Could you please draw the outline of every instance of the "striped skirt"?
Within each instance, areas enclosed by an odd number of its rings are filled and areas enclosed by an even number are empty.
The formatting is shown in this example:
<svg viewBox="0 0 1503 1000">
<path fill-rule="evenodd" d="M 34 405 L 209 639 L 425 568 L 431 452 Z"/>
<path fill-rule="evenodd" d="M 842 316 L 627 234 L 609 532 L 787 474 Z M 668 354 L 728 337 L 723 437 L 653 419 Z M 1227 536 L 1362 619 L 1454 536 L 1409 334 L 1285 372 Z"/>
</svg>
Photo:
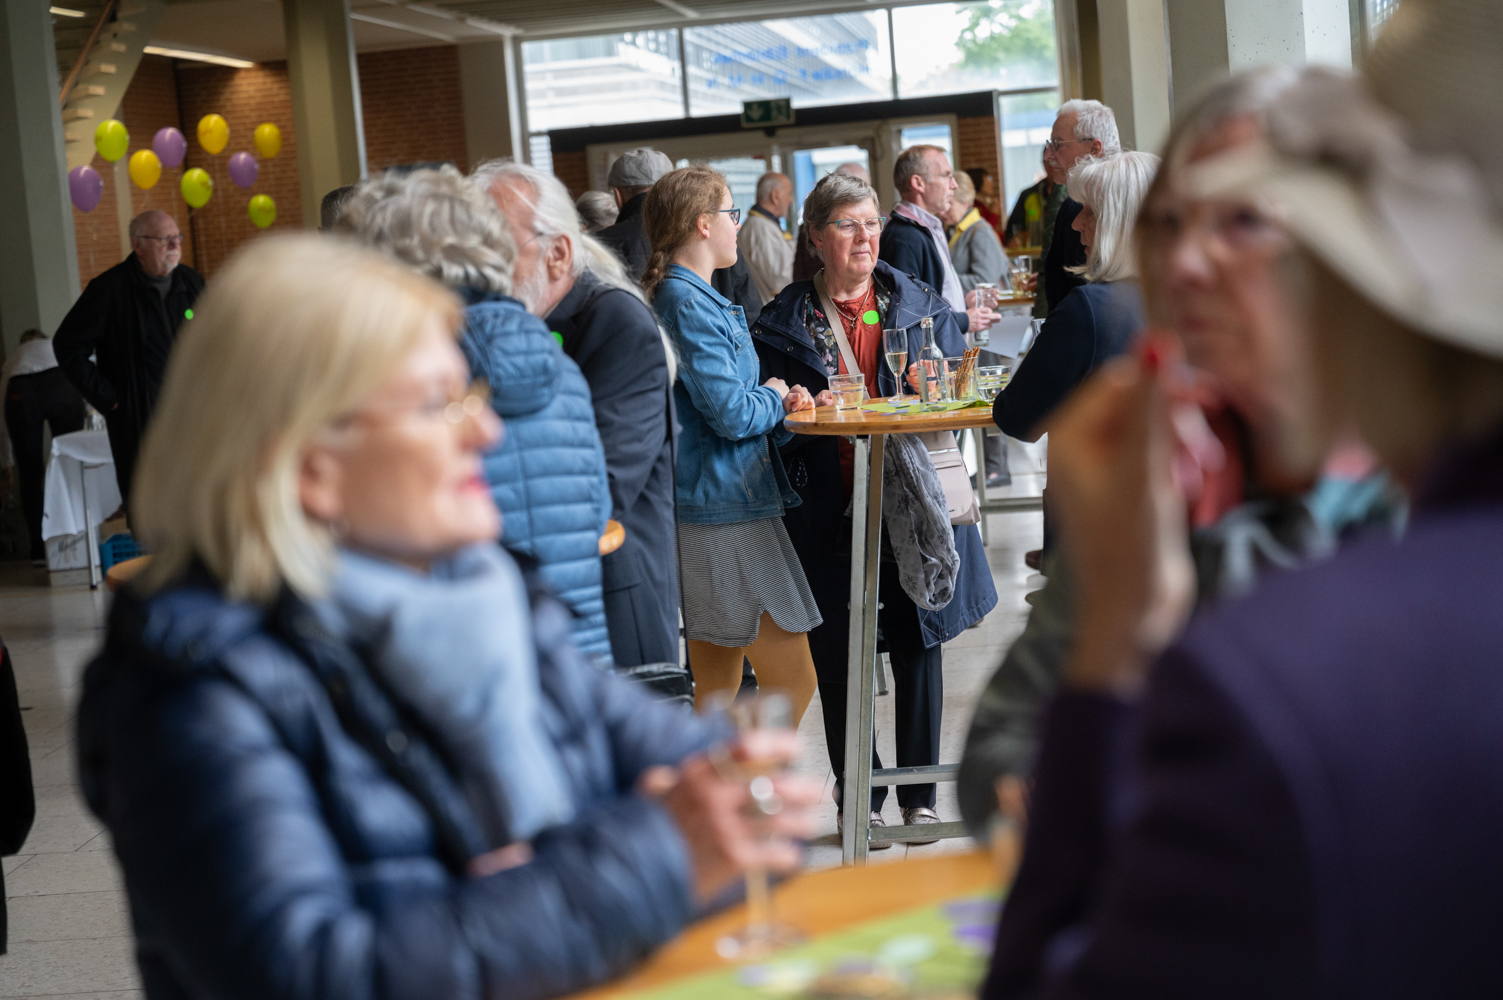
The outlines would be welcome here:
<svg viewBox="0 0 1503 1000">
<path fill-rule="evenodd" d="M 682 607 L 686 638 L 727 647 L 748 646 L 757 638 L 762 612 L 767 612 L 778 626 L 789 633 L 809 632 L 823 620 L 780 516 L 751 521 L 723 524 L 677 524 L 677 533 L 681 563 Z"/>
</svg>

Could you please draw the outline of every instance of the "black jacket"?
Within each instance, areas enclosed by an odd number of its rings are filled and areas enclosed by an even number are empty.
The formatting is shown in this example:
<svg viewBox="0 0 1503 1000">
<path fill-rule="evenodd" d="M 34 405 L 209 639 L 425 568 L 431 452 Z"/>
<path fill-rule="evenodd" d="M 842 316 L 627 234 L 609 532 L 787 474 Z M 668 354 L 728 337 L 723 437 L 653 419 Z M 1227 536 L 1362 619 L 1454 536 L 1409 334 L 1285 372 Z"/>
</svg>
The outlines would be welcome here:
<svg viewBox="0 0 1503 1000">
<path fill-rule="evenodd" d="M 1145 323 L 1141 292 L 1131 280 L 1099 284 L 1086 284 L 1074 290 L 1047 317 L 1036 340 L 993 405 L 994 421 L 1006 434 L 1024 440 L 1036 440 L 1046 417 L 1098 366 L 1122 352 Z"/>
<path fill-rule="evenodd" d="M 604 451 L 612 503 L 612 517 L 622 523 L 626 536 L 621 548 L 603 558 L 603 582 L 606 616 L 613 658 L 618 667 L 678 661 L 678 592 L 674 519 L 672 401 L 665 347 L 650 309 L 629 292 L 611 287 L 586 270 L 545 320 L 561 338 L 564 352 L 576 362 L 590 386 L 596 424 Z"/>
<path fill-rule="evenodd" d="M 595 233 L 595 237 L 614 251 L 623 262 L 632 281 L 641 282 L 653 248 L 645 230 L 642 214 L 647 193 L 632 196 L 622 207 L 616 223 Z M 738 249 L 737 262 L 730 268 L 717 269 L 712 275 L 711 285 L 720 294 L 743 309 L 748 327 L 755 323 L 763 304 L 754 284 L 749 268 Z"/>
<path fill-rule="evenodd" d="M 10 654 L 0 643 L 0 855 L 11 855 L 19 852 L 27 839 L 35 816 L 35 800 L 28 746 Z M 7 931 L 3 874 L 0 874 L 0 954 L 6 953 Z"/>
<path fill-rule="evenodd" d="M 60 326 L 53 341 L 59 367 L 84 398 L 105 417 L 122 497 L 127 500 L 137 452 L 159 395 L 170 351 L 178 331 L 204 287 L 204 278 L 193 268 L 180 264 L 174 269 L 165 302 L 149 281 L 134 254 L 91 280 Z"/>
<path fill-rule="evenodd" d="M 942 295 L 944 284 L 944 269 L 949 258 L 942 257 L 930 231 L 922 225 L 893 213 L 880 239 L 878 258 L 891 266 L 894 270 L 907 274 L 935 293 Z M 969 332 L 969 318 L 965 311 L 953 311 L 961 333 Z"/>
<path fill-rule="evenodd" d="M 1072 224 L 1082 208 L 1081 203 L 1068 198 L 1059 208 L 1049 253 L 1043 264 L 1044 291 L 1049 311 L 1056 309 L 1071 291 L 1085 284 L 1084 278 L 1065 269 L 1085 265 L 1087 258 L 1087 251 Z"/>
</svg>

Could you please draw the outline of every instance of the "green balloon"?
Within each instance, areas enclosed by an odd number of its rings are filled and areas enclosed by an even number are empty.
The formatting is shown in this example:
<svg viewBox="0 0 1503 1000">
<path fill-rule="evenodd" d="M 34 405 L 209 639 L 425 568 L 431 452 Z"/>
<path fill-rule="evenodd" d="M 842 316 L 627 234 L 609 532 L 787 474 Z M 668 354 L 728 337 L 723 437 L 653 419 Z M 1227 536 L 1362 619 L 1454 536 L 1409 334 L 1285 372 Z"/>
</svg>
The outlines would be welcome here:
<svg viewBox="0 0 1503 1000">
<path fill-rule="evenodd" d="M 248 215 L 253 224 L 259 228 L 264 229 L 273 224 L 276 218 L 276 206 L 274 201 L 269 195 L 257 194 L 250 199 L 247 207 Z"/>
</svg>

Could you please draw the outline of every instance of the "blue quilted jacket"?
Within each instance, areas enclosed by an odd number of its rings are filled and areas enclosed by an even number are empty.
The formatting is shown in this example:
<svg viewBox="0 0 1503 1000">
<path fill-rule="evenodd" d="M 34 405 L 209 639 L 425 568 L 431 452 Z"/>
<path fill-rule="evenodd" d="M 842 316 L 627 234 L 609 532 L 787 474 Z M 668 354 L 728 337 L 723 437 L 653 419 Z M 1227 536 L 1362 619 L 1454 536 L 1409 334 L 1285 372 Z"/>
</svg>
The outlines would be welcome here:
<svg viewBox="0 0 1503 1000">
<path fill-rule="evenodd" d="M 611 663 L 611 654 L 604 611 L 599 540 L 612 509 L 605 462 L 587 382 L 574 361 L 567 357 L 542 321 L 530 314 L 518 300 L 499 294 L 472 290 L 464 293 L 468 302 L 462 346 L 473 374 L 490 382 L 493 409 L 504 419 L 505 433 L 501 444 L 484 458 L 484 472 L 503 517 L 502 544 L 537 560 L 542 578 L 577 616 L 573 637 L 577 646 L 603 666 Z"/>
</svg>

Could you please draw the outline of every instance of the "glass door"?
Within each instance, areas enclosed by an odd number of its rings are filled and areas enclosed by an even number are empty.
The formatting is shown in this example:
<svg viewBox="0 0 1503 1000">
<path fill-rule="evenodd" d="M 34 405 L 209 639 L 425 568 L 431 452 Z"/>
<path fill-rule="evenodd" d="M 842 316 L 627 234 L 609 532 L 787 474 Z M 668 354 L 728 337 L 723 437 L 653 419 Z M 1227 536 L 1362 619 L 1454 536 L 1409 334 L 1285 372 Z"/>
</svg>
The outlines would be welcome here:
<svg viewBox="0 0 1503 1000">
<path fill-rule="evenodd" d="M 802 210 L 805 199 L 821 179 L 846 164 L 858 164 L 870 175 L 874 158 L 874 142 L 870 146 L 862 144 L 853 144 L 800 148 L 793 151 L 789 159 L 792 168 L 789 174 L 794 186 L 794 204 L 790 210 L 789 231 L 795 230 L 802 221 Z"/>
</svg>

